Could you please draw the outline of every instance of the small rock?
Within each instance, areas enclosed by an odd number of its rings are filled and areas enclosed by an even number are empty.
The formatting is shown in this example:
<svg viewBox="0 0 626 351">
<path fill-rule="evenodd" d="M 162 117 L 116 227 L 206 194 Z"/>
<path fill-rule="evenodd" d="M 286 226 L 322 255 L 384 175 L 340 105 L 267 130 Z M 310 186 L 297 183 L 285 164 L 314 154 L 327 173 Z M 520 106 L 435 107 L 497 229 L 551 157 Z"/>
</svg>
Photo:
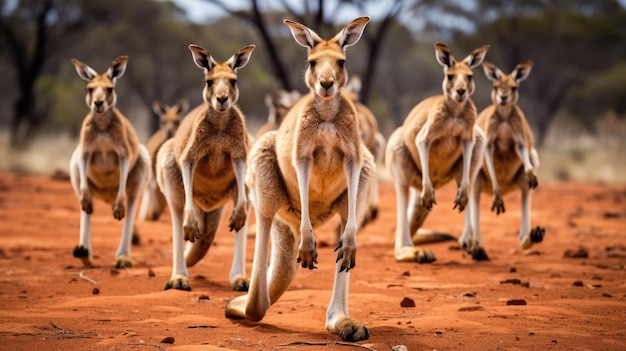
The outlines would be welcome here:
<svg viewBox="0 0 626 351">
<path fill-rule="evenodd" d="M 500 284 L 510 284 L 519 285 L 521 284 L 521 280 L 519 279 L 514 278 L 510 279 L 507 279 L 503 281 L 500 281 Z"/>
<path fill-rule="evenodd" d="M 100 293 L 99 289 L 97 288 L 93 288 L 92 293 L 92 294 L 96 295 Z"/>
<path fill-rule="evenodd" d="M 527 305 L 526 301 L 523 299 L 510 299 L 512 300 L 507 300 L 506 304 L 509 305 Z"/>
<path fill-rule="evenodd" d="M 464 312 L 477 311 L 481 311 L 485 310 L 484 307 L 480 306 L 464 306 L 466 307 L 462 307 L 457 311 Z"/>
<path fill-rule="evenodd" d="M 588 250 L 582 247 L 579 248 L 575 250 L 570 249 L 566 251 L 565 252 L 563 256 L 565 258 L 588 258 L 589 256 Z"/>
<path fill-rule="evenodd" d="M 612 295 L 607 293 L 603 293 L 603 295 L 601 296 L 608 298 L 612 298 Z"/>
<path fill-rule="evenodd" d="M 467 292 L 463 294 L 463 297 L 468 297 L 473 298 L 477 297 L 477 293 L 475 292 Z"/>
<path fill-rule="evenodd" d="M 199 301 L 206 301 L 210 300 L 209 296 L 207 295 L 200 295 L 198 298 Z"/>
<path fill-rule="evenodd" d="M 175 342 L 175 338 L 171 336 L 170 336 L 163 338 L 161 341 L 161 343 L 172 344 Z"/>
<path fill-rule="evenodd" d="M 511 273 L 516 273 L 517 271 L 518 270 L 514 267 L 511 267 L 509 271 Z"/>
<path fill-rule="evenodd" d="M 579 280 L 575 281 L 574 280 L 573 286 L 582 287 L 584 286 L 583 282 Z"/>
<path fill-rule="evenodd" d="M 155 277 L 156 275 L 154 271 L 150 268 L 149 268 L 148 272 L 148 276 L 151 277 Z"/>
<path fill-rule="evenodd" d="M 110 270 L 110 275 L 112 276 L 116 276 L 120 274 L 119 270 L 113 268 L 111 269 Z"/>
<path fill-rule="evenodd" d="M 408 351 L 408 349 L 406 345 L 396 345 L 391 347 L 392 351 Z"/>
<path fill-rule="evenodd" d="M 416 306 L 414 300 L 410 298 L 406 297 L 404 297 L 400 305 L 402 306 L 400 307 L 414 307 Z"/>
<path fill-rule="evenodd" d="M 409 277 L 410 275 L 410 271 L 406 271 L 401 274 L 403 276 Z"/>
</svg>

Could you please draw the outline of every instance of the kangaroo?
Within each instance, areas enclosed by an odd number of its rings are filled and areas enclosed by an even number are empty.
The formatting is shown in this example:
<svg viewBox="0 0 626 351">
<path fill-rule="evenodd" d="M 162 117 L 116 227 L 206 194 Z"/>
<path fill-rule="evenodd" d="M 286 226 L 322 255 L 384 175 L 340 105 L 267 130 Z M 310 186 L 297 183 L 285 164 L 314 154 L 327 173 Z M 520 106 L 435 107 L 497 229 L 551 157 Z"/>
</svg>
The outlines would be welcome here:
<svg viewBox="0 0 626 351">
<path fill-rule="evenodd" d="M 268 108 L 268 121 L 260 127 L 255 135 L 255 139 L 257 139 L 268 131 L 277 130 L 291 107 L 301 98 L 301 94 L 295 90 L 288 92 L 284 90 L 280 90 L 277 97 L 272 96 L 270 93 L 265 96 L 265 103 Z"/>
<path fill-rule="evenodd" d="M 386 151 L 386 165 L 391 174 L 396 194 L 397 212 L 397 224 L 395 234 L 394 254 L 396 261 L 427 263 L 435 261 L 433 251 L 414 246 L 411 234 L 417 233 L 435 204 L 435 191 L 453 179 L 457 181 L 458 190 L 453 207 L 463 211 L 467 205 L 470 186 L 474 180 L 481 165 L 484 152 L 485 138 L 484 134 L 475 124 L 477 114 L 475 106 L 471 98 L 475 88 L 472 69 L 482 62 L 489 48 L 488 44 L 478 48 L 461 61 L 456 61 L 450 49 L 442 43 L 435 43 L 435 52 L 438 63 L 443 66 L 444 78 L 442 85 L 443 94 L 425 98 L 410 111 L 403 124 L 390 135 Z M 469 222 L 469 211 L 465 212 L 465 222 Z M 410 189 L 410 203 L 406 200 Z"/>
<path fill-rule="evenodd" d="M 232 299 L 226 306 L 225 315 L 230 318 L 245 318 L 260 322 L 269 308 L 287 290 L 299 267 L 314 269 L 317 261 L 316 241 L 313 230 L 336 214 L 340 215 L 344 230 L 337 247 L 336 269 L 333 292 L 326 316 L 326 329 L 347 341 L 359 341 L 369 338 L 369 331 L 362 323 L 348 315 L 349 272 L 356 264 L 356 236 L 358 225 L 367 208 L 367 194 L 369 183 L 375 172 L 374 159 L 359 137 L 358 117 L 354 105 L 341 91 L 347 82 L 346 48 L 358 42 L 368 21 L 369 17 L 360 17 L 347 24 L 333 39 L 325 40 L 312 30 L 301 24 L 288 20 L 283 21 L 289 27 L 296 42 L 307 49 L 308 66 L 305 75 L 305 81 L 310 90 L 289 112 L 278 130 L 266 133 L 257 141 L 251 150 L 246 178 L 256 215 L 257 232 L 249 293 Z M 272 247 L 268 273 L 268 253 L 270 238 Z"/>
<path fill-rule="evenodd" d="M 251 142 L 245 123 L 244 116 L 235 104 L 238 99 L 237 70 L 246 65 L 255 46 L 251 45 L 239 49 L 227 61 L 219 63 L 203 48 L 192 43 L 189 47 L 195 64 L 204 71 L 205 85 L 202 93 L 204 102 L 187 114 L 173 138 L 165 142 L 157 154 L 157 182 L 168 203 L 172 219 L 173 251 L 173 269 L 171 277 L 164 289 L 190 290 L 187 267 L 195 265 L 207 252 L 214 239 L 225 205 L 231 198 L 234 202 L 233 211 L 229 220 L 229 229 L 236 231 L 234 253 L 229 278 L 233 290 L 246 291 L 249 286 L 245 274 L 246 226 L 248 207 L 247 192 L 245 185 L 246 162 Z M 184 240 L 189 242 L 185 251 L 183 245 Z"/>
<path fill-rule="evenodd" d="M 502 196 L 517 188 L 521 191 L 522 209 L 519 243 L 524 250 L 543 240 L 545 229 L 539 226 L 530 230 L 530 219 L 531 190 L 536 188 L 538 184 L 536 173 L 539 163 L 538 153 L 534 147 L 533 134 L 522 111 L 517 104 L 519 96 L 518 87 L 520 82 L 526 79 L 530 73 L 533 63 L 529 61 L 518 64 L 508 76 L 491 63 L 485 61 L 482 65 L 485 74 L 493 83 L 491 94 L 492 103 L 479 114 L 476 122 L 486 134 L 486 144 L 485 161 L 479 173 L 469 201 L 477 210 L 473 212 L 475 227 L 470 227 L 467 222 L 462 236 L 459 241 L 463 248 L 477 260 L 489 260 L 484 249 L 481 236 L 478 210 L 481 192 L 493 195 L 492 211 L 498 214 L 506 212 Z"/>
<path fill-rule="evenodd" d="M 153 110 L 160 118 L 160 128 L 151 136 L 146 144 L 152 163 L 150 182 L 143 194 L 139 215 L 139 219 L 143 220 L 156 221 L 158 220 L 166 205 L 166 201 L 158 186 L 156 179 L 156 156 L 158 151 L 165 141 L 173 137 L 180 124 L 182 118 L 189 108 L 189 104 L 186 99 L 182 99 L 173 106 L 168 106 L 158 101 L 153 102 Z"/>
<path fill-rule="evenodd" d="M 70 173 L 71 183 L 81 205 L 79 244 L 74 248 L 73 255 L 82 260 L 84 266 L 91 267 L 93 263 L 93 253 L 91 245 L 91 215 L 93 211 L 93 197 L 112 205 L 113 217 L 118 220 L 126 218 L 116 255 L 116 268 L 131 267 L 131 244 L 135 211 L 137 201 L 149 178 L 150 166 L 150 159 L 146 148 L 139 143 L 136 133 L 131 123 L 116 107 L 117 97 L 115 91 L 116 80 L 124 74 L 128 60 L 128 56 L 121 56 L 113 61 L 105 73 L 100 74 L 84 63 L 76 59 L 71 60 L 79 76 L 87 82 L 86 103 L 90 110 L 83 122 L 80 133 L 79 143 L 70 159 Z"/>
</svg>

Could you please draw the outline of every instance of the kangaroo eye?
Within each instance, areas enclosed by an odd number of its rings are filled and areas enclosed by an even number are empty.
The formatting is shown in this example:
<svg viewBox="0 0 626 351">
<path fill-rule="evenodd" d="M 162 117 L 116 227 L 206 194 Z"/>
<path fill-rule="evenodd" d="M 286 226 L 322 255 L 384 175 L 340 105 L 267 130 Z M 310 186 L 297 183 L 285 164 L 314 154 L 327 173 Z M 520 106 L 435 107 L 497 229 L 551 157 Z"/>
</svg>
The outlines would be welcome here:
<svg viewBox="0 0 626 351">
<path fill-rule="evenodd" d="M 111 87 L 110 87 L 106 89 L 107 93 L 110 94 L 113 92 L 113 88 Z"/>
<path fill-rule="evenodd" d="M 310 68 L 314 68 L 316 64 L 316 63 L 317 62 L 312 60 L 308 62 Z"/>
<path fill-rule="evenodd" d="M 345 60 L 340 60 L 339 59 L 338 64 L 340 68 L 344 68 L 345 64 Z"/>
<path fill-rule="evenodd" d="M 210 88 L 213 84 L 213 80 L 208 80 L 206 81 L 207 87 L 208 87 Z"/>
<path fill-rule="evenodd" d="M 454 75 L 447 75 L 447 80 L 452 81 L 454 79 Z"/>
<path fill-rule="evenodd" d="M 237 80 L 233 79 L 229 81 L 231 82 L 230 83 L 232 87 L 235 87 L 237 82 Z"/>
<path fill-rule="evenodd" d="M 87 88 L 88 93 L 91 94 L 92 94 L 94 89 L 92 88 Z"/>
<path fill-rule="evenodd" d="M 512 87 L 511 89 L 514 94 L 517 90 L 517 87 Z"/>
<path fill-rule="evenodd" d="M 468 75 L 467 77 L 469 82 L 472 82 L 473 78 L 473 76 L 472 75 Z"/>
</svg>

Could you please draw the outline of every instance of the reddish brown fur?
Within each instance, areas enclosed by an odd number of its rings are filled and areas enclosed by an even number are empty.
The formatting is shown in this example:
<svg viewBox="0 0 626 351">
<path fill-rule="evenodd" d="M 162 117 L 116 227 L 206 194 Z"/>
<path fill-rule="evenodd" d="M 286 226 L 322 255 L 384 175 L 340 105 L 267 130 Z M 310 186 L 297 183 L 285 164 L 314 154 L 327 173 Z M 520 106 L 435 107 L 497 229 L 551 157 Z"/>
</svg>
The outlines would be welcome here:
<svg viewBox="0 0 626 351">
<path fill-rule="evenodd" d="M 149 139 L 146 144 L 146 147 L 150 156 L 152 167 L 150 182 L 145 190 L 139 215 L 140 220 L 150 220 L 154 221 L 158 220 L 167 203 L 165 198 L 158 187 L 156 180 L 156 160 L 157 152 L 166 141 L 173 137 L 179 126 L 182 118 L 189 108 L 187 100 L 183 99 L 173 106 L 168 106 L 156 100 L 153 104 L 153 110 L 159 117 L 160 123 L 160 127 Z"/>
<path fill-rule="evenodd" d="M 149 176 L 150 163 L 146 150 L 139 142 L 135 130 L 129 121 L 116 107 L 115 80 L 124 73 L 128 57 L 122 56 L 113 61 L 107 72 L 99 74 L 85 64 L 75 59 L 71 59 L 80 77 L 88 81 L 86 101 L 91 110 L 83 122 L 77 147 L 70 162 L 71 180 L 82 207 L 80 241 L 74 252 L 75 256 L 82 259 L 85 265 L 91 265 L 92 261 L 90 238 L 90 215 L 93 210 L 92 197 L 98 198 L 113 206 L 113 217 L 119 220 L 127 217 L 122 234 L 122 238 L 116 255 L 118 267 L 131 267 L 130 254 L 130 243 L 133 229 L 134 211 L 137 199 L 144 187 Z M 125 199 L 128 206 L 128 215 L 125 205 Z"/>
<path fill-rule="evenodd" d="M 201 46 L 189 45 L 196 65 L 204 70 L 205 87 L 202 94 L 205 103 L 192 110 L 183 120 L 173 139 L 168 140 L 162 147 L 157 156 L 157 181 L 168 202 L 172 216 L 172 228 L 174 248 L 172 277 L 165 287 L 186 290 L 190 289 L 186 265 L 192 266 L 205 255 L 213 241 L 225 203 L 232 199 L 234 204 L 229 223 L 229 229 L 237 231 L 230 280 L 234 290 L 246 290 L 248 283 L 245 277 L 245 223 L 247 219 L 248 204 L 245 186 L 246 159 L 251 142 L 247 131 L 243 114 L 235 104 L 239 93 L 236 83 L 237 77 L 236 70 L 246 65 L 254 46 L 250 45 L 239 50 L 227 61 L 218 64 Z M 183 239 L 194 244 L 183 254 Z"/>
</svg>

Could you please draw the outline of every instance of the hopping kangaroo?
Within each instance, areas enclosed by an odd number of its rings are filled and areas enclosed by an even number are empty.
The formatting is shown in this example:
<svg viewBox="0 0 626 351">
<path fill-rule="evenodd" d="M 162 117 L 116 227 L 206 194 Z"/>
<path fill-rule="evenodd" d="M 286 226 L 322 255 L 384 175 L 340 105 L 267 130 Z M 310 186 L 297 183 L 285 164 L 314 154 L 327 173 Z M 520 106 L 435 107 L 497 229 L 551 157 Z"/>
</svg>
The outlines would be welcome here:
<svg viewBox="0 0 626 351">
<path fill-rule="evenodd" d="M 367 328 L 348 315 L 349 270 L 355 267 L 356 253 L 356 235 L 359 223 L 367 208 L 367 190 L 375 169 L 373 158 L 360 139 L 356 111 L 353 104 L 341 91 L 347 80 L 346 61 L 346 48 L 357 43 L 370 18 L 360 17 L 347 24 L 345 28 L 330 40 L 323 40 L 314 31 L 299 23 L 285 20 L 298 44 L 308 49 L 308 67 L 305 74 L 305 81 L 310 90 L 289 112 L 278 131 L 266 133 L 255 144 L 249 157 L 249 171 L 246 178 L 256 215 L 257 233 L 249 294 L 231 299 L 226 308 L 226 316 L 230 318 L 246 318 L 258 322 L 287 289 L 294 278 L 299 266 L 313 270 L 317 262 L 316 241 L 313 230 L 338 213 L 345 229 L 338 244 L 334 286 L 326 317 L 326 329 L 345 340 L 358 341 L 367 339 L 369 335 Z M 268 273 L 268 252 L 271 236 L 271 254 Z"/>
<path fill-rule="evenodd" d="M 189 108 L 189 104 L 186 99 L 182 99 L 173 106 L 168 106 L 156 100 L 152 105 L 154 112 L 160 117 L 160 127 L 149 139 L 145 145 L 149 153 L 152 165 L 151 170 L 151 175 L 149 183 L 143 194 L 139 215 L 139 220 L 145 220 L 154 221 L 158 220 L 166 205 L 166 200 L 158 186 L 156 179 L 156 156 L 158 151 L 167 140 L 173 137 L 179 126 L 182 118 Z"/>
<path fill-rule="evenodd" d="M 175 136 L 163 145 L 157 155 L 157 181 L 168 203 L 172 219 L 173 251 L 173 267 L 171 279 L 165 284 L 165 289 L 190 290 L 187 266 L 193 266 L 207 253 L 214 239 L 225 205 L 231 198 L 234 202 L 233 211 L 229 220 L 229 229 L 236 231 L 233 259 L 229 278 L 232 289 L 239 291 L 247 291 L 248 283 L 245 273 L 246 226 L 248 206 L 245 184 L 246 162 L 250 142 L 243 115 L 235 104 L 239 94 L 237 86 L 237 70 L 245 66 L 255 46 L 250 45 L 238 50 L 225 62 L 219 63 L 204 49 L 195 45 L 189 45 L 195 65 L 204 70 L 205 85 L 203 92 L 204 103 L 193 110 L 184 118 Z M 185 251 L 182 244 L 185 240 L 190 242 Z"/>
<path fill-rule="evenodd" d="M 133 223 L 137 201 L 149 178 L 150 160 L 146 149 L 139 142 L 135 131 L 128 119 L 115 107 L 117 98 L 114 90 L 117 78 L 121 77 L 125 71 L 128 60 L 128 56 L 120 56 L 113 62 L 105 73 L 100 74 L 84 63 L 76 59 L 71 60 L 79 76 L 88 82 L 87 87 L 86 103 L 91 110 L 83 121 L 78 145 L 71 157 L 70 166 L 71 183 L 81 204 L 80 235 L 79 243 L 73 251 L 74 256 L 81 259 L 85 266 L 92 266 L 93 252 L 91 246 L 91 215 L 93 211 L 93 197 L 98 198 L 112 205 L 113 217 L 119 221 L 126 217 L 119 246 L 116 253 L 116 268 L 132 267 L 130 249 L 133 232 Z"/>
<path fill-rule="evenodd" d="M 435 202 L 435 190 L 455 179 L 458 185 L 458 190 L 453 207 L 463 211 L 467 205 L 470 187 L 482 163 L 485 139 L 484 134 L 475 124 L 477 114 L 475 106 L 470 97 L 475 90 L 472 69 L 482 62 L 489 48 L 487 45 L 476 49 L 462 61 L 456 61 L 450 49 L 443 44 L 435 43 L 436 60 L 443 66 L 444 79 L 442 84 L 443 94 L 427 98 L 414 107 L 410 112 L 402 126 L 396 129 L 389 138 L 386 153 L 386 163 L 393 179 L 397 202 L 397 223 L 395 237 L 394 253 L 396 261 L 416 261 L 422 263 L 433 262 L 435 258 L 431 250 L 423 249 L 413 245 L 412 234 L 418 232 Z M 469 222 L 469 211 L 465 211 L 465 222 Z M 410 189 L 410 202 L 406 200 Z"/>
<path fill-rule="evenodd" d="M 480 113 L 476 123 L 485 131 L 487 140 L 484 164 L 476 180 L 470 199 L 470 206 L 477 208 L 473 213 L 475 225 L 472 229 L 467 223 L 460 242 L 464 249 L 476 259 L 488 259 L 483 247 L 479 219 L 479 204 L 481 191 L 493 195 L 492 211 L 499 215 L 505 211 L 503 196 L 517 188 L 521 190 L 522 210 L 519 238 L 519 244 L 524 249 L 530 248 L 534 243 L 542 242 L 545 230 L 540 227 L 530 229 L 531 190 L 538 186 L 536 172 L 540 162 L 534 144 L 532 132 L 521 109 L 517 105 L 519 95 L 518 84 L 529 76 L 532 66 L 532 62 L 519 63 L 509 75 L 505 74 L 493 64 L 485 62 L 481 65 L 488 79 L 493 82 L 491 97 L 493 103 Z"/>
</svg>

